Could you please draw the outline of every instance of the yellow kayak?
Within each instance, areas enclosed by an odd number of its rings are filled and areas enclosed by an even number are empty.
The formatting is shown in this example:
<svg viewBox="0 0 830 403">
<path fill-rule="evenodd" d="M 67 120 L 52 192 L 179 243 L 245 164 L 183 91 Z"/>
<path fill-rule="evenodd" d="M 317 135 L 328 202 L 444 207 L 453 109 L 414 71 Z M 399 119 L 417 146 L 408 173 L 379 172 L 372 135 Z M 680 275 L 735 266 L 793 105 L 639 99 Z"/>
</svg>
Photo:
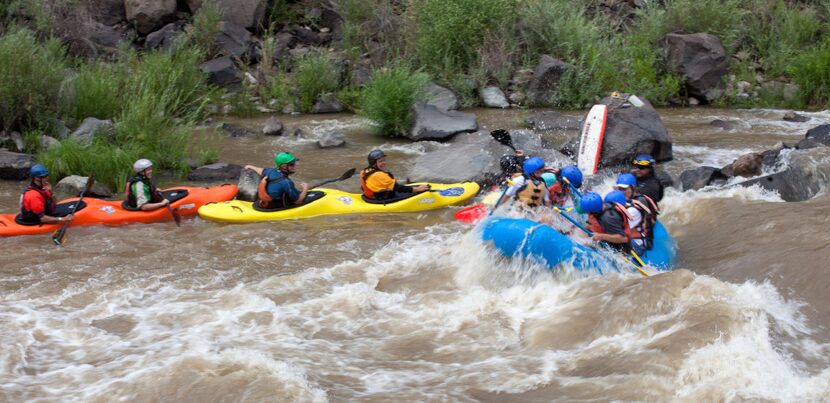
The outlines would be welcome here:
<svg viewBox="0 0 830 403">
<path fill-rule="evenodd" d="M 474 182 L 449 184 L 430 184 L 432 190 L 398 199 L 381 202 L 370 202 L 365 200 L 361 194 L 344 192 L 340 190 L 323 188 L 310 191 L 303 205 L 269 211 L 255 209 L 252 202 L 236 200 L 207 204 L 198 209 L 198 213 L 204 219 L 220 222 L 243 223 L 305 218 L 328 215 L 425 211 L 465 203 L 476 195 L 480 186 Z M 412 186 L 427 183 L 413 183 Z"/>
</svg>

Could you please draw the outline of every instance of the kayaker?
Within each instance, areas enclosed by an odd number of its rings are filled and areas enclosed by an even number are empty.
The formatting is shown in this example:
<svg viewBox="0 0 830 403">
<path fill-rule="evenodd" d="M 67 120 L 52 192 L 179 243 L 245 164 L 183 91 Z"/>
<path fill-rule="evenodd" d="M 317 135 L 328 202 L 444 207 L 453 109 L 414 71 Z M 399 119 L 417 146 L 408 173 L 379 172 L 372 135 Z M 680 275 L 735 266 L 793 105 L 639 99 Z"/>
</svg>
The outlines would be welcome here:
<svg viewBox="0 0 830 403">
<path fill-rule="evenodd" d="M 544 172 L 545 164 L 544 160 L 538 157 L 531 157 L 524 161 L 523 166 L 523 172 L 516 174 L 512 177 L 512 184 L 505 193 L 506 198 L 512 197 L 520 201 L 527 207 L 537 207 L 541 205 L 550 206 L 550 195 L 541 176 Z"/>
<path fill-rule="evenodd" d="M 653 247 L 653 227 L 656 222 L 656 218 L 659 213 L 657 205 L 652 199 L 647 196 L 638 193 L 636 186 L 636 178 L 631 174 L 621 174 L 616 181 L 615 188 L 620 191 L 625 195 L 627 202 L 626 207 L 629 214 L 629 226 L 635 232 L 632 234 L 631 245 L 632 249 L 638 254 L 642 254 Z"/>
<path fill-rule="evenodd" d="M 75 217 L 71 214 L 61 217 L 55 216 L 55 210 L 56 203 L 48 177 L 49 173 L 47 168 L 40 164 L 36 164 L 30 170 L 31 183 L 24 190 L 19 201 L 20 213 L 16 218 L 17 223 L 25 225 L 35 225 L 43 223 L 56 223 L 61 222 L 70 221 Z"/>
<path fill-rule="evenodd" d="M 645 154 L 641 154 L 636 156 L 632 163 L 634 167 L 631 172 L 637 179 L 638 192 L 651 198 L 653 201 L 658 202 L 662 200 L 664 193 L 664 187 L 656 177 L 654 172 L 655 160 L 651 155 Z"/>
<path fill-rule="evenodd" d="M 629 247 L 630 235 L 631 231 L 628 222 L 628 215 L 624 205 L 625 197 L 620 191 L 612 191 L 606 197 L 605 202 L 600 195 L 594 192 L 585 193 L 580 201 L 580 209 L 588 214 L 588 228 L 593 234 L 593 241 L 601 242 L 618 251 L 627 251 Z"/>
<path fill-rule="evenodd" d="M 360 176 L 360 182 L 362 193 L 367 199 L 376 200 L 384 200 L 396 198 L 409 194 L 421 193 L 430 190 L 430 185 L 417 185 L 413 186 L 403 185 L 397 182 L 392 174 L 384 169 L 386 166 L 386 155 L 382 150 L 376 149 L 367 154 L 368 166 L 361 171 Z"/>
<path fill-rule="evenodd" d="M 560 169 L 553 169 L 545 171 L 541 176 L 545 183 L 549 193 L 549 197 L 552 205 L 561 207 L 567 204 L 569 197 L 574 205 L 578 205 L 578 196 L 572 190 L 570 185 L 577 189 L 581 188 L 583 177 L 582 173 L 575 165 L 570 165 Z"/>
<path fill-rule="evenodd" d="M 296 172 L 296 165 L 299 160 L 289 152 L 282 152 L 274 158 L 275 168 L 262 168 L 251 165 L 247 165 L 243 168 L 251 170 L 262 176 L 258 186 L 255 202 L 258 207 L 262 209 L 274 209 L 287 207 L 302 204 L 308 193 L 308 184 L 304 182 L 300 183 L 299 191 L 289 176 Z"/>
<path fill-rule="evenodd" d="M 147 159 L 139 159 L 133 165 L 134 176 L 127 181 L 125 192 L 125 201 L 124 206 L 126 209 L 146 211 L 151 211 L 166 207 L 170 204 L 169 200 L 165 199 L 152 182 L 153 172 L 153 163 Z"/>
</svg>

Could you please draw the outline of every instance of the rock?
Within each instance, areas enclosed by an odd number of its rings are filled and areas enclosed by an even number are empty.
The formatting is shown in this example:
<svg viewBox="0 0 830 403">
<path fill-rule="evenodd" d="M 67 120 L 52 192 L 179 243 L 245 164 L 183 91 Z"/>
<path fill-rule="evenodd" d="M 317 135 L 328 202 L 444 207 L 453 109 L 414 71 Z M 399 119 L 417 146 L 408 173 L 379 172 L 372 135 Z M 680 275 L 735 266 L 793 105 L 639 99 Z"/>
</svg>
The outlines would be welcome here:
<svg viewBox="0 0 830 403">
<path fill-rule="evenodd" d="M 345 139 L 345 135 L 341 133 L 327 133 L 323 135 L 317 142 L 318 147 L 322 149 L 330 148 L 334 148 L 344 146 L 346 143 Z"/>
<path fill-rule="evenodd" d="M 11 152 L 0 149 L 0 179 L 13 180 L 23 180 L 28 178 L 31 167 L 35 165 L 36 161 L 33 155 Z"/>
<path fill-rule="evenodd" d="M 626 99 L 607 97 L 599 102 L 609 106 L 599 167 L 610 167 L 620 165 L 628 166 L 635 156 L 639 154 L 651 154 L 657 162 L 672 160 L 672 142 L 668 132 L 658 113 L 644 96 L 638 96 L 643 103 L 642 107 L 623 107 Z"/>
<path fill-rule="evenodd" d="M 134 25 L 139 33 L 145 35 L 162 26 L 175 20 L 177 0 L 125 0 L 124 4 L 126 17 L 128 21 Z"/>
<path fill-rule="evenodd" d="M 202 63 L 199 67 L 202 72 L 208 75 L 208 78 L 211 83 L 218 86 L 230 89 L 238 88 L 241 81 L 241 73 L 230 57 L 225 56 Z"/>
<path fill-rule="evenodd" d="M 464 132 L 472 132 L 479 129 L 475 114 L 453 111 L 441 110 L 435 106 L 421 102 L 417 102 L 412 106 L 412 110 L 414 118 L 414 124 L 411 130 L 407 133 L 407 137 L 415 141 L 426 140 L 440 140 L 449 138 L 456 134 Z"/>
<path fill-rule="evenodd" d="M 92 15 L 95 20 L 105 25 L 110 26 L 114 25 L 126 19 L 125 3 L 124 0 L 96 0 L 93 7 L 91 7 Z"/>
<path fill-rule="evenodd" d="M 221 129 L 227 133 L 232 137 L 255 137 L 257 133 L 254 130 L 234 124 L 228 123 L 221 123 Z"/>
<path fill-rule="evenodd" d="M 223 20 L 251 30 L 255 30 L 259 29 L 260 24 L 263 20 L 268 4 L 268 0 L 215 0 L 218 7 L 221 11 L 223 16 Z M 200 0 L 199 3 L 203 2 Z"/>
<path fill-rule="evenodd" d="M 692 97 L 689 97 L 687 101 L 688 105 L 691 106 L 699 106 L 701 102 L 696 98 Z"/>
<path fill-rule="evenodd" d="M 283 133 L 284 127 L 282 123 L 275 117 L 270 117 L 265 123 L 262 129 L 262 134 L 269 136 L 281 136 Z"/>
<path fill-rule="evenodd" d="M 203 0 L 184 0 L 189 9 L 191 14 L 195 14 L 201 7 Z"/>
<path fill-rule="evenodd" d="M 237 199 L 247 201 L 254 201 L 256 195 L 259 182 L 261 179 L 260 175 L 253 171 L 243 169 L 239 174 Z"/>
<path fill-rule="evenodd" d="M 294 36 L 299 44 L 315 47 L 324 45 L 331 37 L 331 35 L 323 33 L 316 32 L 307 27 L 295 25 L 291 27 L 291 32 Z"/>
<path fill-rule="evenodd" d="M 329 1 L 326 1 L 322 3 L 322 12 L 320 18 L 320 25 L 324 28 L 320 28 L 323 33 L 326 27 L 330 29 L 332 40 L 339 41 L 343 38 L 344 17 L 337 11 L 341 8 Z"/>
<path fill-rule="evenodd" d="M 307 132 L 301 128 L 296 128 L 293 134 L 295 138 L 300 139 L 305 139 L 309 138 L 309 136 Z"/>
<path fill-rule="evenodd" d="M 784 171 L 743 182 L 738 185 L 745 186 L 752 186 L 757 185 L 765 189 L 777 192 L 783 200 L 790 202 L 808 200 L 815 196 L 830 181 L 830 147 L 820 147 L 808 150 L 800 150 L 789 153 L 789 159 L 787 167 Z"/>
<path fill-rule="evenodd" d="M 799 86 L 791 83 L 784 84 L 783 93 L 783 97 L 785 101 L 793 102 L 799 100 L 801 91 Z"/>
<path fill-rule="evenodd" d="M 191 172 L 188 176 L 188 180 L 195 181 L 211 181 L 230 180 L 238 177 L 242 170 L 241 166 L 233 164 L 221 163 L 215 163 L 213 164 L 205 165 L 198 168 Z"/>
<path fill-rule="evenodd" d="M 795 148 L 798 149 L 807 149 L 830 145 L 830 124 L 824 124 L 815 127 L 809 130 L 806 135 L 805 138 L 798 143 Z"/>
<path fill-rule="evenodd" d="M 13 131 L 10 135 L 10 140 L 14 143 L 16 148 L 18 152 L 24 152 L 25 150 L 25 144 L 22 137 L 21 133 L 17 132 L 18 131 Z"/>
<path fill-rule="evenodd" d="M 714 183 L 719 180 L 724 180 L 726 179 L 720 172 L 718 168 L 707 166 L 703 166 L 695 169 L 685 171 L 681 173 L 680 179 L 683 191 L 693 190 L 697 190 Z"/>
<path fill-rule="evenodd" d="M 529 102 L 533 105 L 549 105 L 557 89 L 560 80 L 570 65 L 560 60 L 547 55 L 542 55 L 538 64 L 529 83 L 527 94 Z"/>
<path fill-rule="evenodd" d="M 779 142 L 771 149 L 765 151 L 761 153 L 762 157 L 762 161 L 761 166 L 762 172 L 766 170 L 773 170 L 778 164 L 781 151 L 788 148 L 783 142 Z"/>
<path fill-rule="evenodd" d="M 338 113 L 343 111 L 344 109 L 343 105 L 331 94 L 327 94 L 319 97 L 315 104 L 312 108 L 312 113 Z"/>
<path fill-rule="evenodd" d="M 739 81 L 737 84 L 737 93 L 740 94 L 745 94 L 749 93 L 752 89 L 752 84 L 746 81 Z"/>
<path fill-rule="evenodd" d="M 720 119 L 716 119 L 712 121 L 711 121 L 709 125 L 713 127 L 720 128 L 724 130 L 725 131 L 731 131 L 735 130 L 735 126 L 732 122 L 726 121 Z"/>
<path fill-rule="evenodd" d="M 64 122 L 58 119 L 48 119 L 47 133 L 53 134 L 53 137 L 60 139 L 64 139 L 68 137 L 71 132 Z"/>
<path fill-rule="evenodd" d="M 115 54 L 120 46 L 123 44 L 129 44 L 130 42 L 124 34 L 113 28 L 99 23 L 95 23 L 88 26 L 89 32 L 88 36 L 89 41 L 95 49 L 95 53 L 102 53 Z"/>
<path fill-rule="evenodd" d="M 445 111 L 458 109 L 459 105 L 458 99 L 454 93 L 448 89 L 429 81 L 421 90 L 426 93 L 427 104 L 437 107 L 437 108 Z"/>
<path fill-rule="evenodd" d="M 90 117 L 83 120 L 80 126 L 68 136 L 72 139 L 85 144 L 91 143 L 95 135 L 99 135 L 111 140 L 115 134 L 115 128 L 111 120 L 101 120 L 91 117 Z"/>
<path fill-rule="evenodd" d="M 216 36 L 215 40 L 215 44 L 222 55 L 232 58 L 238 58 L 245 61 L 251 61 L 255 59 L 255 45 L 253 37 L 244 27 L 227 21 L 222 21 L 219 25 L 219 31 Z"/>
<path fill-rule="evenodd" d="M 807 117 L 791 111 L 786 113 L 783 117 L 784 121 L 800 123 L 806 122 L 810 120 L 811 119 Z"/>
<path fill-rule="evenodd" d="M 175 50 L 175 48 L 179 39 L 183 33 L 179 26 L 175 23 L 171 23 L 166 25 L 159 30 L 151 33 L 145 38 L 145 50 L 153 50 L 170 51 Z"/>
<path fill-rule="evenodd" d="M 291 58 L 290 49 L 296 45 L 296 39 L 292 33 L 287 31 L 282 31 L 276 34 L 276 43 L 274 47 L 273 54 L 271 57 L 273 62 L 276 63 L 287 61 Z"/>
<path fill-rule="evenodd" d="M 359 66 L 352 71 L 351 82 L 355 85 L 359 87 L 364 87 L 368 84 L 372 77 L 372 69 L 367 66 Z"/>
<path fill-rule="evenodd" d="M 58 146 L 60 145 L 60 141 L 50 136 L 44 135 L 41 138 L 40 146 L 41 150 L 47 150 L 52 147 L 54 146 Z"/>
<path fill-rule="evenodd" d="M 546 112 L 537 113 L 531 116 L 527 120 L 527 124 L 534 130 L 544 131 L 551 130 L 568 130 L 579 131 L 581 130 L 583 121 L 580 117 L 565 115 L 555 111 L 544 111 Z"/>
<path fill-rule="evenodd" d="M 484 106 L 491 108 L 509 108 L 510 106 L 503 92 L 497 87 L 493 86 L 489 86 L 480 90 L 480 97 Z"/>
<path fill-rule="evenodd" d="M 671 175 L 664 171 L 659 170 L 655 170 L 655 176 L 662 185 L 666 188 L 670 187 L 674 187 L 675 182 Z"/>
<path fill-rule="evenodd" d="M 85 189 L 88 177 L 84 176 L 73 175 L 62 178 L 55 186 L 54 189 L 56 193 L 70 196 L 71 197 L 78 197 Z M 99 198 L 107 198 L 112 197 L 115 193 L 112 188 L 105 184 L 95 181 L 89 193 L 84 194 L 87 196 Z"/>
<path fill-rule="evenodd" d="M 724 84 L 723 77 L 727 74 L 728 63 L 725 50 L 717 37 L 706 33 L 684 34 L 671 33 L 666 36 L 666 43 L 667 63 L 669 71 L 685 76 L 685 84 L 688 94 L 706 102 L 714 101 L 721 95 Z"/>
<path fill-rule="evenodd" d="M 509 97 L 508 97 L 511 103 L 518 105 L 522 103 L 526 100 L 526 96 L 523 92 L 519 91 L 515 91 L 515 92 L 510 93 Z"/>
<path fill-rule="evenodd" d="M 737 176 L 746 177 L 752 177 L 760 175 L 763 158 L 762 154 L 758 153 L 748 153 L 737 158 L 733 163 L 721 168 L 720 173 L 728 178 Z"/>
</svg>

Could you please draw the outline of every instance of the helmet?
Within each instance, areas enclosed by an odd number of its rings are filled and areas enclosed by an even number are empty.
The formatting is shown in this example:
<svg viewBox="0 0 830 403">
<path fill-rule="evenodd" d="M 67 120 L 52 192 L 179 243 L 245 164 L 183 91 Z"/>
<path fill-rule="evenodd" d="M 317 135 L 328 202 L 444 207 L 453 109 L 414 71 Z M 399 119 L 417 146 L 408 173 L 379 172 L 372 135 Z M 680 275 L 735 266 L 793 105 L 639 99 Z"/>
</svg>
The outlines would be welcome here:
<svg viewBox="0 0 830 403">
<path fill-rule="evenodd" d="M 583 178 L 582 172 L 574 165 L 570 165 L 563 168 L 560 173 L 561 177 L 565 179 L 569 182 L 576 188 L 580 188 L 582 184 Z"/>
<path fill-rule="evenodd" d="M 589 192 L 584 194 L 579 203 L 579 208 L 583 211 L 587 213 L 598 213 L 602 211 L 603 200 L 600 195 L 594 192 Z"/>
<path fill-rule="evenodd" d="M 618 178 L 615 187 L 626 188 L 637 185 L 637 180 L 635 176 L 629 173 L 622 173 Z"/>
<path fill-rule="evenodd" d="M 287 164 L 291 164 L 297 161 L 298 159 L 288 152 L 283 152 L 275 156 L 274 160 L 275 164 L 276 167 L 280 167 L 282 165 Z"/>
<path fill-rule="evenodd" d="M 544 172 L 541 176 L 542 180 L 544 181 L 546 186 L 549 187 L 553 185 L 556 181 L 557 178 L 555 173 L 550 172 Z"/>
<path fill-rule="evenodd" d="M 35 164 L 37 165 L 32 166 L 30 170 L 30 176 L 33 177 L 45 177 L 49 175 L 49 171 L 48 170 L 44 165 L 40 164 Z"/>
<path fill-rule="evenodd" d="M 646 154 L 639 154 L 641 155 L 637 155 L 633 161 L 633 165 L 637 166 L 646 167 L 653 167 L 655 163 L 655 162 L 654 158 L 650 155 Z"/>
<path fill-rule="evenodd" d="M 371 166 L 375 165 L 376 161 L 386 156 L 384 152 L 383 151 L 379 149 L 375 149 L 370 152 L 367 159 L 370 166 Z"/>
<path fill-rule="evenodd" d="M 627 200 L 624 193 L 619 190 L 614 190 L 606 194 L 604 201 L 607 203 L 616 203 L 624 205 L 627 203 Z"/>
<path fill-rule="evenodd" d="M 138 159 L 133 165 L 133 169 L 135 173 L 139 173 L 153 166 L 153 164 L 150 160 L 146 159 Z"/>
<path fill-rule="evenodd" d="M 537 157 L 532 157 L 524 161 L 523 166 L 523 171 L 526 175 L 530 176 L 531 175 L 538 170 L 544 168 L 545 164 L 544 159 Z"/>
</svg>

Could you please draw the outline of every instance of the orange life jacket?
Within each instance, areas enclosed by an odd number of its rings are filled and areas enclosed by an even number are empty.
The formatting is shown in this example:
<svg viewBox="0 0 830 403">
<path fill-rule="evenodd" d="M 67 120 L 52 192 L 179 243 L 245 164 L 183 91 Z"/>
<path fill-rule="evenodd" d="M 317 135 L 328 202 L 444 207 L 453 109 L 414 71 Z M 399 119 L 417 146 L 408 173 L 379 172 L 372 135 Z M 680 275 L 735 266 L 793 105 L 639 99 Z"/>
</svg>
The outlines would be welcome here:
<svg viewBox="0 0 830 403">
<path fill-rule="evenodd" d="M 557 178 L 554 184 L 547 188 L 550 196 L 551 204 L 555 206 L 563 206 L 566 202 L 570 194 L 570 186 L 563 183 Z"/>
<path fill-rule="evenodd" d="M 273 200 L 269 193 L 267 191 L 267 185 L 273 182 L 278 182 L 287 179 L 287 177 L 284 173 L 280 172 L 281 176 L 270 180 L 268 176 L 263 176 L 258 185 L 257 190 L 257 194 L 256 201 L 259 207 L 265 209 L 273 208 L 272 204 Z M 289 206 L 285 199 L 285 195 L 283 193 L 283 206 Z"/>
<path fill-rule="evenodd" d="M 361 171 L 360 179 L 360 183 L 362 191 L 365 196 L 370 199 L 382 199 L 390 197 L 394 191 L 394 189 L 392 189 L 380 192 L 374 192 L 367 186 L 367 182 L 370 176 L 378 172 L 383 172 L 387 174 L 392 180 L 394 177 L 390 172 L 381 170 L 373 166 L 371 166 L 366 168 Z"/>
</svg>

